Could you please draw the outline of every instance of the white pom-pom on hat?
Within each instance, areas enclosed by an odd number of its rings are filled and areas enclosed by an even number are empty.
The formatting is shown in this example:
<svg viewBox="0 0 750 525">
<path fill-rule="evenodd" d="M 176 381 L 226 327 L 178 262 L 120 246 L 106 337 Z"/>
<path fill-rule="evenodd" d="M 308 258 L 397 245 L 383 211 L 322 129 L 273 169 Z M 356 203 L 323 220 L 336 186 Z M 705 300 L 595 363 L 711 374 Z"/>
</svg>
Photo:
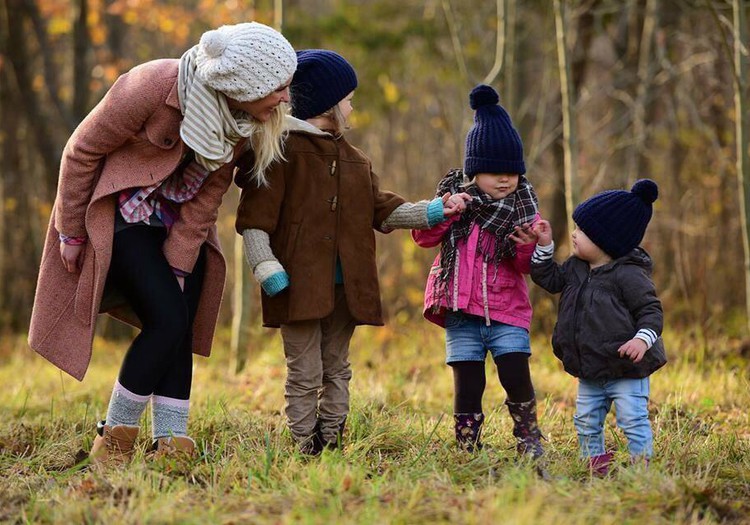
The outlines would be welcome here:
<svg viewBox="0 0 750 525">
<path fill-rule="evenodd" d="M 212 30 L 203 34 L 200 40 L 200 44 L 203 48 L 206 55 L 211 58 L 216 58 L 220 57 L 226 48 L 228 43 L 228 41 L 224 33 L 218 30 Z"/>
<path fill-rule="evenodd" d="M 202 36 L 195 56 L 196 74 L 205 84 L 231 98 L 241 102 L 257 100 L 268 95 L 290 80 L 296 69 L 297 61 L 296 53 L 291 45 L 279 32 L 268 26 L 255 22 L 227 25 L 207 32 Z"/>
</svg>

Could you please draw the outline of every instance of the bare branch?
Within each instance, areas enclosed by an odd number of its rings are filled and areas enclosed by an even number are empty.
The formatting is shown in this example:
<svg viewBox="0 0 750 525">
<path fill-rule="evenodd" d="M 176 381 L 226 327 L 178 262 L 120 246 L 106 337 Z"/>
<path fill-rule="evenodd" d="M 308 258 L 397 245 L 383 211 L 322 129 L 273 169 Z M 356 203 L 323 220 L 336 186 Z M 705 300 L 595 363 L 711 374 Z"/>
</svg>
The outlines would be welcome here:
<svg viewBox="0 0 750 525">
<path fill-rule="evenodd" d="M 507 15 L 505 7 L 506 0 L 497 0 L 496 15 L 497 20 L 495 61 L 492 68 L 483 81 L 484 84 L 491 84 L 503 68 L 504 63 Z"/>
<path fill-rule="evenodd" d="M 456 21 L 451 7 L 450 0 L 442 0 L 442 6 L 448 25 L 454 51 L 461 75 L 464 80 L 468 82 L 469 77 L 463 54 L 458 32 Z"/>
</svg>

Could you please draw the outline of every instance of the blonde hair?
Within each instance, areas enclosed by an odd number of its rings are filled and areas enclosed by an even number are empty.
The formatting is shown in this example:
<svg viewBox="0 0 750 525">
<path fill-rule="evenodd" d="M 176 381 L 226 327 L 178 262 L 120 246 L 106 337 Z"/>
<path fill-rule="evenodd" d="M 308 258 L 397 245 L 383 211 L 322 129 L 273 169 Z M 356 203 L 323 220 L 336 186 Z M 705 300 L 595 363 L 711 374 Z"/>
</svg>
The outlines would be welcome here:
<svg viewBox="0 0 750 525">
<path fill-rule="evenodd" d="M 289 105 L 281 102 L 275 109 L 268 121 L 258 124 L 249 141 L 248 149 L 252 149 L 254 153 L 254 165 L 249 175 L 257 181 L 258 187 L 267 186 L 268 182 L 265 175 L 266 170 L 273 162 L 286 160 L 283 154 L 284 141 L 288 132 L 285 127 L 285 117 L 289 112 Z"/>
<path fill-rule="evenodd" d="M 332 123 L 334 127 L 333 131 L 334 131 L 338 134 L 342 134 L 346 130 L 350 128 L 338 104 L 337 104 L 331 108 L 318 116 L 321 117 L 325 117 Z"/>
</svg>

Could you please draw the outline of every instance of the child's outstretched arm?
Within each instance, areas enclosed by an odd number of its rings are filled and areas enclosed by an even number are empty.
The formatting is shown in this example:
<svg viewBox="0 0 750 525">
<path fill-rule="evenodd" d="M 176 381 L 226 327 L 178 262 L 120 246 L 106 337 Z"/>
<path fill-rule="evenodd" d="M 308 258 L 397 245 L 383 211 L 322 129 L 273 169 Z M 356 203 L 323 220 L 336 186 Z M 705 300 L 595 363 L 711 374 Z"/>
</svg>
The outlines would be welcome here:
<svg viewBox="0 0 750 525">
<path fill-rule="evenodd" d="M 553 258 L 554 250 L 554 243 L 552 239 L 552 231 L 550 223 L 543 219 L 541 219 L 533 225 L 533 232 L 537 238 L 537 244 L 531 259 L 531 277 L 534 282 L 550 293 L 558 293 L 562 291 L 566 283 L 566 278 L 564 268 L 556 263 Z"/>
<path fill-rule="evenodd" d="M 426 200 L 413 203 L 404 203 L 397 207 L 386 219 L 382 224 L 381 230 L 388 231 L 396 229 L 415 229 L 422 230 L 431 228 L 443 222 L 447 219 L 466 210 L 466 203 L 472 199 L 467 193 L 452 194 L 447 193 L 441 197 L 437 197 L 431 201 Z"/>
</svg>

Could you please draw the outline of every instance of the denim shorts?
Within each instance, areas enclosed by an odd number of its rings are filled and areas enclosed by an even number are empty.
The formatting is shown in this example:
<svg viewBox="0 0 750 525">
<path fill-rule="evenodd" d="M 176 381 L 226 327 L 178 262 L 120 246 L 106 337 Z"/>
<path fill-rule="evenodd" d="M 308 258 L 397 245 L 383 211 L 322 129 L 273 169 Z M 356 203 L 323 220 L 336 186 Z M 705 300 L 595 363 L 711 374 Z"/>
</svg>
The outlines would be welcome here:
<svg viewBox="0 0 750 525">
<path fill-rule="evenodd" d="M 483 318 L 458 312 L 448 311 L 445 318 L 446 340 L 446 363 L 461 361 L 484 361 L 488 350 L 491 354 L 493 359 L 504 354 L 517 352 L 531 354 L 529 333 L 526 329 L 494 321 L 488 327 Z"/>
</svg>

